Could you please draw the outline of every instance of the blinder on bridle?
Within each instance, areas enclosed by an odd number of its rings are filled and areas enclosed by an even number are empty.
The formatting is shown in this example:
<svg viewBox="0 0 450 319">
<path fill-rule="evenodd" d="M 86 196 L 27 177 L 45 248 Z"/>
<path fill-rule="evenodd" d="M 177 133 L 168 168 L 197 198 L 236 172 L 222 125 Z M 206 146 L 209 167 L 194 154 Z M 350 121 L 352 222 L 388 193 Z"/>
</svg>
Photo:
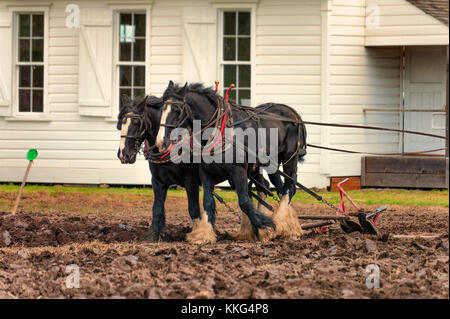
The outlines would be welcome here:
<svg viewBox="0 0 450 319">
<path fill-rule="evenodd" d="M 182 126 L 186 120 L 191 119 L 191 113 L 189 108 L 186 102 L 184 100 L 183 102 L 179 101 L 173 101 L 169 100 L 165 102 L 164 103 L 165 106 L 169 105 L 177 107 L 180 111 L 180 114 L 177 120 L 177 123 L 175 124 L 160 123 L 160 126 L 172 128 L 173 129 L 182 127 Z M 184 113 L 186 116 L 183 118 Z"/>
<path fill-rule="evenodd" d="M 121 122 L 120 127 L 120 129 L 123 124 L 125 124 L 128 119 L 133 120 L 131 119 L 135 119 L 139 121 L 139 130 L 133 135 L 129 135 L 129 134 L 119 136 L 122 138 L 131 138 L 135 139 L 135 146 L 137 150 L 139 149 L 140 145 L 139 141 L 145 133 L 147 129 L 146 121 L 144 119 L 144 115 L 139 115 L 131 112 L 124 115 Z"/>
</svg>

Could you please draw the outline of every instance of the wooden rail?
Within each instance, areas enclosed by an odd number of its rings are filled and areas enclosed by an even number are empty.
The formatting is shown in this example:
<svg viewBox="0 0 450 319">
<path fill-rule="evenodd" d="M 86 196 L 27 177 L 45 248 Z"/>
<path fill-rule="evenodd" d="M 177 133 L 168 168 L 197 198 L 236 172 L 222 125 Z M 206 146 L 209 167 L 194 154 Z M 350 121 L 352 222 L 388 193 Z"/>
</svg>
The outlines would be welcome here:
<svg viewBox="0 0 450 319">
<path fill-rule="evenodd" d="M 363 112 L 367 112 L 371 111 L 378 112 L 394 112 L 398 113 L 409 112 L 423 112 L 442 113 L 446 112 L 445 107 L 444 105 L 443 109 L 398 109 L 394 109 L 374 108 L 367 108 L 363 109 Z"/>
</svg>

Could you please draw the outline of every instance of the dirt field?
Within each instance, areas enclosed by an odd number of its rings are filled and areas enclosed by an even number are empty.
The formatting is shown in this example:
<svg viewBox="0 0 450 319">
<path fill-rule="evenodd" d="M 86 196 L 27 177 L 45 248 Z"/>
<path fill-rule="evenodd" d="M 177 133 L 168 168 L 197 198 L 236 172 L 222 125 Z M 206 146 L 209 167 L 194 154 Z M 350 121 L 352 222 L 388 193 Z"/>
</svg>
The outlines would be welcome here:
<svg viewBox="0 0 450 319">
<path fill-rule="evenodd" d="M 68 204 L 66 211 L 53 211 L 49 208 L 33 211 L 22 211 L 13 217 L 5 212 L 0 213 L 0 298 L 263 298 L 449 298 L 449 210 L 443 207 L 416 207 L 392 206 L 382 215 L 377 223 L 381 232 L 392 234 L 387 242 L 380 241 L 374 236 L 357 233 L 345 234 L 341 231 L 330 234 L 307 233 L 302 239 L 294 241 L 275 240 L 268 243 L 238 242 L 230 240 L 227 234 L 239 229 L 239 217 L 218 204 L 217 230 L 220 234 L 218 243 L 199 246 L 186 243 L 185 236 L 191 227 L 185 200 L 169 198 L 166 205 L 167 227 L 160 243 L 147 243 L 142 240 L 151 221 L 150 211 L 152 200 L 142 198 L 124 203 L 119 196 L 65 195 L 57 198 L 39 192 L 24 196 L 24 208 L 29 203 L 40 204 L 62 199 Z M 366 266 L 373 263 L 379 266 L 381 288 L 366 288 Z M 298 214 L 326 214 L 331 212 L 321 205 L 295 205 Z M 79 266 L 80 288 L 66 288 L 66 280 L 73 272 L 67 266 L 73 264 Z M 76 206 L 87 202 L 100 210 L 80 213 Z M 0 196 L 4 201 L 13 202 L 15 193 L 4 193 Z M 365 206 L 366 210 L 379 206 Z M 397 235 L 421 235 L 416 237 Z"/>
</svg>

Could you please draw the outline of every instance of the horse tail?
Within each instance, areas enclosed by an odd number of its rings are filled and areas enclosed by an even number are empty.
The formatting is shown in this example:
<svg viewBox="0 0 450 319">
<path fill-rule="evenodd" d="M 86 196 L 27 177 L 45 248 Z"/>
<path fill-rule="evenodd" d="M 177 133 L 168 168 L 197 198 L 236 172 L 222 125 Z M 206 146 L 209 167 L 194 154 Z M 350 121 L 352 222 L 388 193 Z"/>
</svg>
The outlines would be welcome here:
<svg viewBox="0 0 450 319">
<path fill-rule="evenodd" d="M 306 138 L 307 134 L 305 125 L 302 120 L 300 115 L 296 112 L 296 113 L 298 120 L 298 132 L 297 147 L 298 159 L 299 163 L 304 161 L 304 157 L 307 153 L 306 149 L 307 145 L 306 142 Z"/>
</svg>

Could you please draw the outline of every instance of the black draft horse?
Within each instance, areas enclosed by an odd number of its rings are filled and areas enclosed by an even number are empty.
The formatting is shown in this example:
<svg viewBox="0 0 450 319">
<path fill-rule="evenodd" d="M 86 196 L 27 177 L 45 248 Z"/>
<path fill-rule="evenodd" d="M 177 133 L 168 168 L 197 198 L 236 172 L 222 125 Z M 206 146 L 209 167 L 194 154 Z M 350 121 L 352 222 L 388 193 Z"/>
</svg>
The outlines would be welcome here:
<svg viewBox="0 0 450 319">
<path fill-rule="evenodd" d="M 152 177 L 152 185 L 154 194 L 153 213 L 152 224 L 146 239 L 150 241 L 157 241 L 165 225 L 165 214 L 164 205 L 166 198 L 168 188 L 173 185 L 185 187 L 187 193 L 188 201 L 189 213 L 193 222 L 193 228 L 191 233 L 187 234 L 187 240 L 194 243 L 214 242 L 216 238 L 207 224 L 207 218 L 202 218 L 199 205 L 199 187 L 200 181 L 198 164 L 189 164 L 183 163 L 175 164 L 171 162 L 168 156 L 166 160 L 162 160 L 149 161 L 149 166 Z M 147 140 L 149 146 L 153 146 L 158 132 L 163 103 L 163 99 L 153 96 L 148 96 L 131 100 L 125 94 L 122 98 L 122 105 L 118 117 L 117 129 L 121 131 L 121 144 L 117 155 L 123 164 L 133 164 L 136 160 L 136 156 L 142 143 Z M 267 184 L 266 180 L 262 179 L 263 183 Z M 229 181 L 231 185 L 233 181 Z"/>
<path fill-rule="evenodd" d="M 171 131 L 178 127 L 187 127 L 193 130 L 193 120 L 200 120 L 203 128 L 209 126 L 223 103 L 220 103 L 221 99 L 211 88 L 206 88 L 201 84 L 197 83 L 183 86 L 177 86 L 171 80 L 163 95 L 164 104 L 161 119 L 160 126 L 156 140 L 156 145 L 162 153 L 174 145 L 171 140 Z M 298 113 L 287 105 L 270 103 L 262 105 L 256 108 L 270 113 L 273 117 L 262 116 L 257 119 L 249 115 L 250 109 L 230 102 L 232 122 L 237 124 L 232 126 L 244 129 L 253 128 L 255 132 L 259 128 L 269 129 L 274 127 L 278 132 L 278 161 L 277 166 L 282 163 L 284 172 L 296 181 L 298 160 L 305 154 L 306 144 L 306 130 Z M 204 190 L 204 209 L 207 213 L 209 226 L 214 225 L 216 209 L 213 194 L 215 185 L 226 180 L 232 181 L 238 196 L 239 206 L 248 218 L 252 227 L 253 237 L 263 239 L 267 236 L 265 230 L 269 228 L 276 228 L 272 218 L 257 211 L 254 207 L 248 192 L 247 178 L 250 174 L 262 176 L 258 171 L 252 170 L 248 162 L 240 163 L 206 163 L 201 160 L 200 177 Z M 296 190 L 295 184 L 289 179 L 285 179 L 284 186 L 278 173 L 268 175 L 279 193 L 282 193 L 283 197 L 282 203 L 288 204 Z M 283 215 L 288 215 L 294 232 L 298 233 L 302 231 L 295 216 L 290 211 Z M 291 121 L 280 121 L 279 118 L 291 119 Z M 266 134 L 268 141 L 270 134 Z"/>
<path fill-rule="evenodd" d="M 150 241 L 158 241 L 161 233 L 165 226 L 165 214 L 164 205 L 166 198 L 168 188 L 173 185 L 178 185 L 184 187 L 187 193 L 189 213 L 194 225 L 193 230 L 197 228 L 200 220 L 199 189 L 200 182 L 198 165 L 190 164 L 186 163 L 174 164 L 170 162 L 153 164 L 149 160 L 149 166 L 152 178 L 152 186 L 154 194 L 154 200 L 152 212 L 152 223 L 146 239 Z M 117 156 L 123 164 L 133 164 L 136 160 L 136 156 L 142 143 L 147 140 L 150 145 L 154 145 L 156 136 L 159 129 L 159 125 L 163 103 L 162 99 L 154 96 L 148 96 L 131 100 L 128 96 L 122 95 L 122 105 L 118 117 L 117 129 L 121 131 L 121 141 Z M 192 233 L 187 235 L 187 240 L 199 243 L 202 242 L 198 235 L 193 238 Z"/>
</svg>

